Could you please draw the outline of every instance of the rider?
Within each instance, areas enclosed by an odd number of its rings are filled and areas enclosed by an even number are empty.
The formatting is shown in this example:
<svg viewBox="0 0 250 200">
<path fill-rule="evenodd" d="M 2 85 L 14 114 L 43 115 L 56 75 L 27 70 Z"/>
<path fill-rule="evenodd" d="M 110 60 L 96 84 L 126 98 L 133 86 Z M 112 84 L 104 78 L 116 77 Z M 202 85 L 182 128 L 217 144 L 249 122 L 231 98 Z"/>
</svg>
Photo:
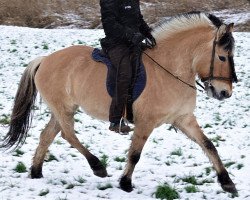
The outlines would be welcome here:
<svg viewBox="0 0 250 200">
<path fill-rule="evenodd" d="M 101 12 L 101 19 L 106 37 L 101 40 L 101 45 L 104 51 L 109 57 L 113 65 L 109 75 L 115 78 L 116 82 L 116 86 L 112 100 L 109 113 L 109 119 L 110 123 L 109 130 L 117 132 L 128 133 L 132 129 L 126 125 L 122 119 L 128 98 L 128 91 L 132 83 L 132 76 L 133 68 L 131 62 L 132 59 L 138 58 L 138 51 L 143 40 L 146 39 L 153 48 L 157 43 L 151 33 L 151 29 L 144 20 L 140 10 L 140 4 L 139 0 L 100 0 Z"/>
</svg>

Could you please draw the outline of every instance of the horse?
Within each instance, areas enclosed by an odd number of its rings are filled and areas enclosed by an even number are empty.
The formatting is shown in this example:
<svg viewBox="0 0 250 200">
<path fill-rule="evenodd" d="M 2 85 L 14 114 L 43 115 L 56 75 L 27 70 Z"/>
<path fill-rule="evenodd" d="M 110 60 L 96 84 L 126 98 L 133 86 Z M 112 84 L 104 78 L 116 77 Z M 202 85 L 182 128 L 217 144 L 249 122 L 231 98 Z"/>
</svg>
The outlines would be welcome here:
<svg viewBox="0 0 250 200">
<path fill-rule="evenodd" d="M 133 103 L 133 112 L 134 130 L 131 143 L 127 157 L 126 167 L 119 181 L 120 188 L 127 192 L 132 192 L 132 175 L 135 167 L 139 160 L 144 146 L 151 133 L 155 128 L 167 123 L 172 125 L 181 131 L 200 146 L 211 162 L 217 174 L 218 180 L 223 190 L 230 193 L 237 192 L 236 187 L 224 166 L 213 143 L 208 139 L 199 126 L 193 113 L 196 105 L 196 97 L 197 93 L 196 82 L 197 76 L 203 83 L 203 87 L 208 96 L 221 100 L 228 98 L 232 95 L 233 83 L 237 81 L 233 57 L 234 52 L 233 23 L 227 24 L 217 17 L 211 14 L 199 12 L 177 15 L 170 20 L 164 22 L 155 28 L 152 33 L 156 40 L 157 44 L 154 48 L 145 50 L 142 54 L 142 60 L 144 64 L 147 77 L 146 85 L 142 93 Z M 95 175 L 101 177 L 107 177 L 106 168 L 101 164 L 100 160 L 81 144 L 74 132 L 74 114 L 80 106 L 85 113 L 95 118 L 108 121 L 108 114 L 111 98 L 108 94 L 105 85 L 107 70 L 102 63 L 95 62 L 91 57 L 92 47 L 81 45 L 75 45 L 55 52 L 49 55 L 37 58 L 30 62 L 22 75 L 15 99 L 11 117 L 9 130 L 2 142 L 1 147 L 7 149 L 13 147 L 18 148 L 23 145 L 31 124 L 32 110 L 38 91 L 51 111 L 51 118 L 41 134 L 39 144 L 36 150 L 31 168 L 31 178 L 43 178 L 42 168 L 46 152 L 57 134 L 61 131 L 61 136 L 82 154 L 84 155 Z"/>
</svg>

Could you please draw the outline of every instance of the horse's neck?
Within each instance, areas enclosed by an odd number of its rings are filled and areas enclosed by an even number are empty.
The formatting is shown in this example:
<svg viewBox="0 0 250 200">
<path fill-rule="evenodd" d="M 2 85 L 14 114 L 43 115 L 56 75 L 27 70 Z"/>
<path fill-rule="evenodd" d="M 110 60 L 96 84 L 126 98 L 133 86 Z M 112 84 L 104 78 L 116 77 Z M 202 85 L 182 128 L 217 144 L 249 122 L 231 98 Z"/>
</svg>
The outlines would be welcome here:
<svg viewBox="0 0 250 200">
<path fill-rule="evenodd" d="M 193 66 L 193 62 L 198 49 L 199 49 L 210 41 L 212 36 L 211 30 L 205 28 L 198 30 L 190 30 L 183 33 L 178 33 L 174 35 L 165 38 L 159 41 L 156 48 L 151 51 L 150 54 L 156 60 L 165 68 L 169 71 L 183 80 L 191 83 L 194 82 L 195 76 L 197 72 L 195 66 Z"/>
</svg>

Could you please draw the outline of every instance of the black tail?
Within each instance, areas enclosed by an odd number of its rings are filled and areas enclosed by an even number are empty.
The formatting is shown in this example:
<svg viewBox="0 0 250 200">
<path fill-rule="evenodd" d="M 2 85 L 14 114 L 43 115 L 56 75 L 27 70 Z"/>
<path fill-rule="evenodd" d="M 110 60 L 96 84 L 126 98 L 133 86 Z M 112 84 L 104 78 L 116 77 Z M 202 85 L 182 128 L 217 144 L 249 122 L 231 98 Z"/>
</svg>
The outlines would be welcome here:
<svg viewBox="0 0 250 200">
<path fill-rule="evenodd" d="M 15 97 L 13 109 L 9 126 L 9 130 L 6 136 L 4 137 L 3 142 L 0 147 L 2 148 L 9 149 L 15 145 L 15 149 L 23 145 L 27 136 L 28 131 L 30 127 L 32 119 L 32 108 L 35 102 L 37 91 L 34 81 L 34 77 L 37 70 L 42 60 L 41 56 L 30 63 L 24 72 L 21 78 L 17 92 Z"/>
</svg>

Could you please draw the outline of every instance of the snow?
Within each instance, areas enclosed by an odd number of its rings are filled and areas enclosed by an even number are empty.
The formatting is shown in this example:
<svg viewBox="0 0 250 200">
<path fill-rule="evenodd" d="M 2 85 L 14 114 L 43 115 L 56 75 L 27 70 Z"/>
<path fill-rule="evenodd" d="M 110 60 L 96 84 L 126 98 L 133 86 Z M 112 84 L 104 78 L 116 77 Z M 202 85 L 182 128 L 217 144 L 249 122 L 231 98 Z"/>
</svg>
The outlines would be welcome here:
<svg viewBox="0 0 250 200">
<path fill-rule="evenodd" d="M 122 199 L 154 199 L 157 186 L 166 183 L 175 188 L 181 199 L 227 199 L 232 198 L 231 194 L 225 193 L 217 182 L 215 171 L 212 169 L 211 173 L 206 173 L 206 169 L 211 169 L 211 164 L 199 146 L 194 143 L 181 133 L 170 129 L 170 125 L 164 125 L 154 130 L 145 146 L 140 160 L 136 167 L 133 178 L 134 189 L 130 194 L 120 190 L 118 182 L 126 162 L 118 162 L 117 157 L 125 159 L 131 140 L 132 133 L 126 137 L 109 131 L 107 122 L 95 120 L 80 111 L 75 115 L 77 136 L 80 140 L 92 153 L 100 158 L 106 154 L 108 161 L 107 169 L 109 176 L 105 178 L 101 178 L 94 176 L 86 160 L 82 155 L 58 135 L 50 148 L 50 154 L 54 155 L 57 160 L 44 163 L 43 171 L 44 179 L 30 179 L 27 172 L 18 174 L 14 169 L 19 162 L 23 162 L 28 169 L 31 165 L 33 156 L 39 141 L 39 135 L 49 118 L 49 111 L 44 103 L 40 104 L 38 97 L 37 108 L 30 133 L 25 143 L 20 150 L 25 154 L 17 156 L 17 152 L 0 152 L 0 199 L 9 200 L 49 199 L 53 200 L 66 199 L 72 200 L 79 199 L 111 199 L 115 200 Z M 221 102 L 207 97 L 204 93 L 198 92 L 197 107 L 195 113 L 199 122 L 205 133 L 215 144 L 223 162 L 225 163 L 232 179 L 236 185 L 240 195 L 234 199 L 250 199 L 250 122 L 250 81 L 250 33 L 235 33 L 236 44 L 235 57 L 236 69 L 239 81 L 234 87 L 233 97 Z M 77 44 L 84 44 L 94 46 L 99 46 L 99 40 L 104 34 L 102 30 L 81 30 L 59 29 L 50 30 L 25 28 L 9 26 L 0 26 L 0 50 L 1 54 L 0 65 L 0 120 L 10 115 L 13 101 L 19 81 L 27 63 L 38 56 L 47 55 L 62 48 Z M 183 181 L 182 179 L 193 175 L 199 183 L 204 182 L 196 186 L 199 192 L 193 193 L 187 193 L 185 187 L 192 184 Z M 0 126 L 0 138 L 4 136 L 8 129 L 4 126 Z M 111 185 L 110 189 L 100 190 L 101 186 Z M 175 150 L 179 150 L 180 155 L 172 155 Z M 44 190 L 46 195 L 40 196 Z M 204 183 L 206 179 L 209 183 Z"/>
</svg>

